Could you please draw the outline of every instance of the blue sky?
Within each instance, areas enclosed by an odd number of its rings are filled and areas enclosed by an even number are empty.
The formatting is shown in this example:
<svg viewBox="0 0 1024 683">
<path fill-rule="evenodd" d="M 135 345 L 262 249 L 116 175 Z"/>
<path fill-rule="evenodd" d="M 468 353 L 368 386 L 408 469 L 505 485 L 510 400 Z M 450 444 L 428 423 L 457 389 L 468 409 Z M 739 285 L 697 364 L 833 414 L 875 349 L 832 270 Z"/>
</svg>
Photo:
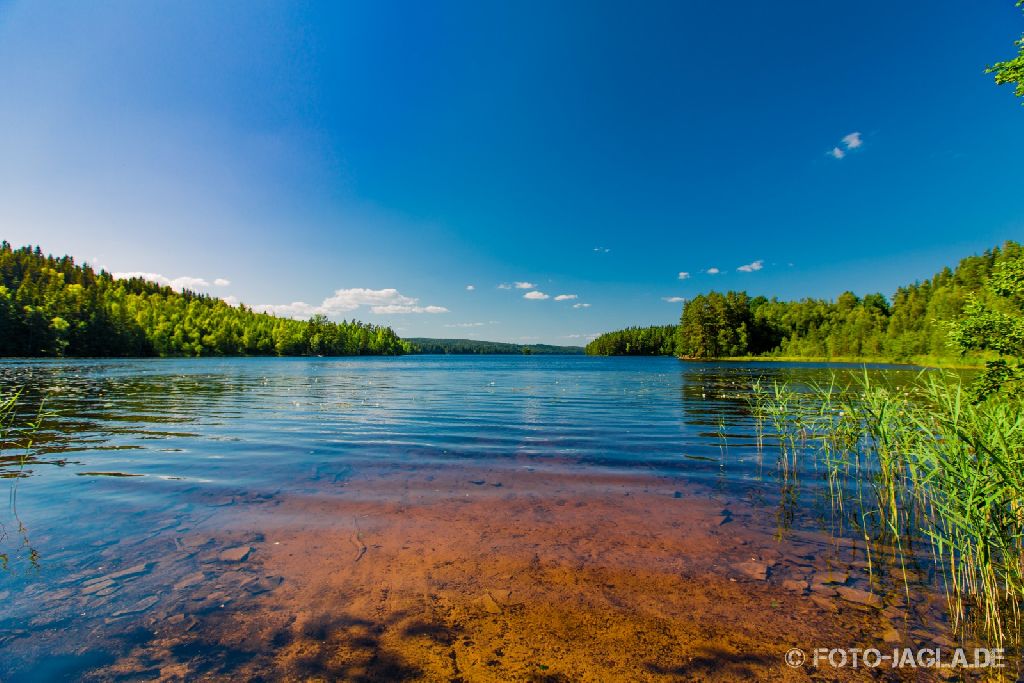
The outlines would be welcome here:
<svg viewBox="0 0 1024 683">
<path fill-rule="evenodd" d="M 1024 145 L 1024 111 L 1008 87 L 996 87 L 983 68 L 1012 54 L 1024 17 L 1011 3 L 918 2 L 414 3 L 0 2 L 0 234 L 15 244 L 33 243 L 118 272 L 142 272 L 289 315 L 319 311 L 393 325 L 404 336 L 471 336 L 492 340 L 584 343 L 589 335 L 626 325 L 674 322 L 684 298 L 715 288 L 791 297 L 884 292 L 1007 239 L 1024 239 L 1024 201 L 1019 171 Z"/>
</svg>

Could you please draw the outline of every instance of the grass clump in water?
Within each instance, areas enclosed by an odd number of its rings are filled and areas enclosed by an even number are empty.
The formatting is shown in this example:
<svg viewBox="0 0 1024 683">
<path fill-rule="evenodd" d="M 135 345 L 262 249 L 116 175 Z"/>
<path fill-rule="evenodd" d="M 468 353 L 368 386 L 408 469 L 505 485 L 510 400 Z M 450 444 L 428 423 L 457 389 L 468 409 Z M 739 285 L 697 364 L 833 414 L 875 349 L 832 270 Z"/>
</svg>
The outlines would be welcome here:
<svg viewBox="0 0 1024 683">
<path fill-rule="evenodd" d="M 853 521 L 868 542 L 881 542 L 893 549 L 901 566 L 912 557 L 910 549 L 917 540 L 928 543 L 945 586 L 953 628 L 960 634 L 975 634 L 997 646 L 1022 644 L 1021 604 L 1024 599 L 1024 401 L 1011 393 L 998 393 L 981 402 L 971 400 L 972 393 L 953 375 L 922 373 L 907 387 L 892 387 L 872 380 L 866 372 L 850 384 L 794 388 L 778 383 L 768 391 L 756 384 L 750 404 L 756 425 L 769 424 L 778 440 L 780 479 L 789 483 L 794 477 L 798 453 L 823 473 L 835 519 Z"/>
</svg>

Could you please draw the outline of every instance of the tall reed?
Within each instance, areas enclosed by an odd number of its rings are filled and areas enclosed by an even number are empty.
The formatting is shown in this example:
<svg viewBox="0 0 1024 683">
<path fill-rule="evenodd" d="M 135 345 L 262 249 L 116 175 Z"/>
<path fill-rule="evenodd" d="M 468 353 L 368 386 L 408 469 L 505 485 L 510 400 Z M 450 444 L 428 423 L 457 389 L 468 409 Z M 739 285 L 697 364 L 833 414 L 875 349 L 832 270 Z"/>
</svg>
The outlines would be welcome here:
<svg viewBox="0 0 1024 683">
<path fill-rule="evenodd" d="M 923 372 L 906 389 L 875 382 L 867 372 L 842 387 L 836 383 L 795 388 L 777 383 L 769 391 L 755 383 L 749 403 L 758 430 L 767 421 L 779 445 L 779 473 L 785 496 L 802 459 L 822 471 L 835 519 L 856 524 L 866 541 L 881 542 L 891 548 L 901 567 L 911 558 L 916 539 L 927 542 L 942 574 L 952 623 L 960 633 L 975 633 L 997 646 L 1022 644 L 1021 606 L 1024 601 L 1024 405 L 1020 400 L 997 395 L 980 404 L 971 404 L 957 376 Z"/>
</svg>

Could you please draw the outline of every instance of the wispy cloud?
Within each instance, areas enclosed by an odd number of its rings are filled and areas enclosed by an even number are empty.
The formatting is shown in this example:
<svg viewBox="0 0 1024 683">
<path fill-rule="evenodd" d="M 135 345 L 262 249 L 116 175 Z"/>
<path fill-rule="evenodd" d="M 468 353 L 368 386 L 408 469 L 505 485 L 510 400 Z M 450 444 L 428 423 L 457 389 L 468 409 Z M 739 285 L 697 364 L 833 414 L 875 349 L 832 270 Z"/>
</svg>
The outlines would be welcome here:
<svg viewBox="0 0 1024 683">
<path fill-rule="evenodd" d="M 435 314 L 448 312 L 447 308 L 434 305 L 420 305 L 418 298 L 403 295 L 397 289 L 389 288 L 377 290 L 362 288 L 337 289 L 332 296 L 325 298 L 321 304 L 316 306 L 299 301 L 288 304 L 265 304 L 254 306 L 254 310 L 271 313 L 279 316 L 305 318 L 318 314 L 337 316 L 366 306 L 374 314 Z"/>
<path fill-rule="evenodd" d="M 577 304 L 573 304 L 573 308 L 576 309 L 585 309 L 591 307 L 591 303 L 575 303 Z"/>
<path fill-rule="evenodd" d="M 842 141 L 848 149 L 855 149 L 863 145 L 863 143 L 860 132 L 853 132 L 843 137 Z"/>
<path fill-rule="evenodd" d="M 678 279 L 681 280 L 685 280 L 690 278 L 691 274 L 690 273 L 685 271 L 682 271 L 678 273 Z"/>
<path fill-rule="evenodd" d="M 512 289 L 512 285 L 507 283 L 502 283 L 497 286 L 498 289 L 507 290 L 508 290 Z"/>
<path fill-rule="evenodd" d="M 476 285 L 470 284 L 468 285 L 466 285 L 465 289 L 468 291 L 473 291 L 476 289 L 475 286 Z"/>
<path fill-rule="evenodd" d="M 518 281 L 514 283 L 514 287 L 518 289 L 532 289 L 536 287 L 536 284 L 524 281 Z"/>
<path fill-rule="evenodd" d="M 158 273 L 135 271 L 130 272 L 113 272 L 113 277 L 117 279 L 124 279 L 139 278 L 178 290 L 185 289 L 194 290 L 211 288 L 210 282 L 202 277 L 184 276 L 171 278 Z M 226 286 L 230 284 L 228 280 L 221 278 L 216 278 L 213 283 L 218 286 Z"/>
<path fill-rule="evenodd" d="M 679 296 L 672 296 L 670 297 L 662 297 L 662 300 L 667 302 L 674 303 L 684 302 L 687 300 L 683 297 Z"/>
<path fill-rule="evenodd" d="M 524 294 L 523 297 L 530 300 L 545 300 L 550 298 L 549 295 L 539 291 L 531 291 Z"/>
<path fill-rule="evenodd" d="M 704 271 L 708 274 L 715 275 L 720 273 L 720 270 L 716 267 L 712 267 Z"/>
<path fill-rule="evenodd" d="M 849 150 L 860 148 L 863 144 L 862 134 L 855 131 L 842 137 L 840 145 L 834 146 L 827 154 L 838 160 L 844 159 Z"/>
<path fill-rule="evenodd" d="M 371 307 L 372 312 L 376 314 L 405 314 L 414 313 L 418 314 L 422 313 L 433 314 L 445 313 L 449 312 L 447 308 L 433 305 L 425 306 L 390 304 Z"/>
<path fill-rule="evenodd" d="M 610 253 L 611 249 L 610 248 L 602 247 L 595 247 L 594 246 L 593 251 L 599 253 Z"/>
<path fill-rule="evenodd" d="M 737 270 L 741 272 L 754 272 L 758 271 L 762 269 L 764 265 L 764 260 L 757 260 L 751 263 L 739 266 Z"/>
<path fill-rule="evenodd" d="M 562 301 L 573 300 L 578 299 L 578 295 L 574 294 L 560 294 L 554 297 L 554 301 Z"/>
<path fill-rule="evenodd" d="M 470 328 L 481 327 L 488 324 L 483 322 L 465 322 L 467 323 L 445 324 L 444 327 L 447 328 Z"/>
</svg>

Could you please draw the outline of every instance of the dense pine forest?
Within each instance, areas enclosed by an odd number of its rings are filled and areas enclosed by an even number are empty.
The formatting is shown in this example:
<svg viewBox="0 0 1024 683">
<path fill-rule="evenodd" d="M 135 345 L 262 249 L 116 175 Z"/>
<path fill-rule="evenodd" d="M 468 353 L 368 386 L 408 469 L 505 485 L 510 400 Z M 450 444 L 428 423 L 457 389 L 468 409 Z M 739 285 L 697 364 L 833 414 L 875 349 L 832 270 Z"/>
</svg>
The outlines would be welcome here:
<svg viewBox="0 0 1024 683">
<path fill-rule="evenodd" d="M 646 327 L 632 327 L 617 331 L 602 334 L 587 345 L 585 349 L 586 353 L 592 355 L 671 355 L 675 354 L 677 328 L 676 324 Z"/>
<path fill-rule="evenodd" d="M 1010 240 L 1002 246 L 963 259 L 955 269 L 946 268 L 929 279 L 899 288 L 891 300 L 878 293 L 859 297 L 847 291 L 833 301 L 810 298 L 792 302 L 751 296 L 744 292 L 711 293 L 698 295 L 685 303 L 679 325 L 631 328 L 602 335 L 586 346 L 586 353 L 598 355 L 677 355 L 689 358 L 714 358 L 756 356 L 869 359 L 904 361 L 956 360 L 960 353 L 949 345 L 948 324 L 959 317 L 971 297 L 997 307 L 1001 305 L 984 287 L 997 264 L 1024 259 L 1024 248 Z"/>
<path fill-rule="evenodd" d="M 510 343 L 463 339 L 409 338 L 405 340 L 411 345 L 410 353 L 427 354 L 441 354 L 464 355 L 474 354 L 503 355 L 515 354 L 532 355 L 568 355 L 583 354 L 584 348 L 577 346 L 562 346 L 542 344 L 533 344 L 525 345 Z"/>
<path fill-rule="evenodd" d="M 304 322 L 254 312 L 243 305 L 234 307 L 219 299 L 188 291 L 181 292 L 140 279 L 115 279 L 111 274 L 74 263 L 73 258 L 44 255 L 39 247 L 12 248 L 5 240 L 0 246 L 0 356 L 72 356 L 77 357 L 287 355 L 394 355 L 410 349 L 391 329 L 353 321 L 335 323 L 320 315 Z"/>
</svg>

